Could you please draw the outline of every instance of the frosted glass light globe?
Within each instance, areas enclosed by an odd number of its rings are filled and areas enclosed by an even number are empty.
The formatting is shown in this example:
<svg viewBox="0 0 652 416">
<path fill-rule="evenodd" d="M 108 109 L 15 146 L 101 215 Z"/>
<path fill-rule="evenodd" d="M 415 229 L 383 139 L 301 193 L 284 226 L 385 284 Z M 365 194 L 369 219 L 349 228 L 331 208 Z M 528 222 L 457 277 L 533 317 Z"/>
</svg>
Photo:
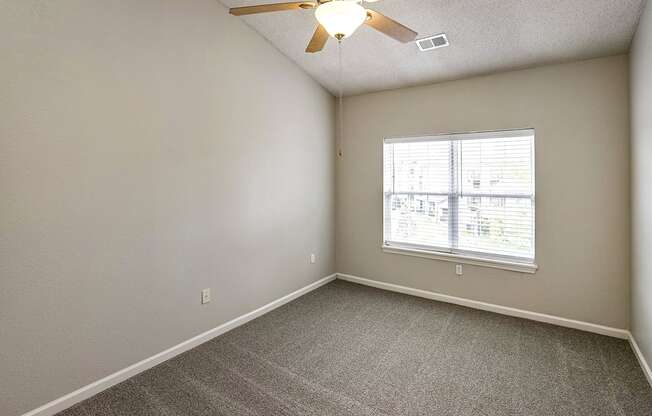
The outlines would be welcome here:
<svg viewBox="0 0 652 416">
<path fill-rule="evenodd" d="M 365 21 L 367 14 L 364 8 L 354 0 L 334 0 L 319 5 L 315 12 L 316 19 L 326 30 L 329 34 L 339 40 L 350 36 Z"/>
</svg>

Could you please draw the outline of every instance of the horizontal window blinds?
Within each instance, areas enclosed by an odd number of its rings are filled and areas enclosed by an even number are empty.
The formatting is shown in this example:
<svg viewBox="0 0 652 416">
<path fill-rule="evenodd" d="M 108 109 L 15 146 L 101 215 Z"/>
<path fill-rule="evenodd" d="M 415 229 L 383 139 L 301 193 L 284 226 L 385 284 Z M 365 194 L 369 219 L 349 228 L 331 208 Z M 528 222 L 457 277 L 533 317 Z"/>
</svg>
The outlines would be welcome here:
<svg viewBox="0 0 652 416">
<path fill-rule="evenodd" d="M 384 148 L 384 244 L 429 250 L 532 262 L 534 258 L 534 130 L 523 130 L 385 140 Z"/>
</svg>

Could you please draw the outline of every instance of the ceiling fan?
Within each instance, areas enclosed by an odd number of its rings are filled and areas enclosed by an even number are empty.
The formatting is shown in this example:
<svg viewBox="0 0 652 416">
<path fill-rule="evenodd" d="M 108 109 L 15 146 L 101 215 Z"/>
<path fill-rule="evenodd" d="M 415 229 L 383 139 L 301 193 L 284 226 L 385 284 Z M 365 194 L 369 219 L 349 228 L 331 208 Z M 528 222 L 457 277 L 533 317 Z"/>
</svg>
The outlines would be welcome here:
<svg viewBox="0 0 652 416">
<path fill-rule="evenodd" d="M 302 1 L 257 5 L 231 8 L 229 12 L 235 16 L 282 11 L 308 9 L 315 9 L 315 15 L 318 25 L 306 49 L 309 54 L 321 51 L 325 45 L 330 35 L 340 41 L 354 33 L 357 28 L 363 23 L 398 41 L 405 43 L 415 40 L 417 33 L 405 26 L 373 10 L 365 9 L 361 4 L 364 0 L 316 0 L 312 1 Z"/>
</svg>

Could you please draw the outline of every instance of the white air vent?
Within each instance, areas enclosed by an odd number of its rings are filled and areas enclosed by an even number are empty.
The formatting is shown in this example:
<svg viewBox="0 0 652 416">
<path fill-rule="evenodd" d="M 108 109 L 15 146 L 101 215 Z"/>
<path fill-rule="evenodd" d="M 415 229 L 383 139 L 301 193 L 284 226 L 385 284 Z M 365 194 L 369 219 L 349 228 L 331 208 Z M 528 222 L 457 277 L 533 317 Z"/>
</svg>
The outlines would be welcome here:
<svg viewBox="0 0 652 416">
<path fill-rule="evenodd" d="M 449 42 L 445 33 L 435 35 L 419 39 L 415 41 L 417 45 L 421 51 L 427 51 L 437 49 L 443 47 L 449 46 Z"/>
</svg>

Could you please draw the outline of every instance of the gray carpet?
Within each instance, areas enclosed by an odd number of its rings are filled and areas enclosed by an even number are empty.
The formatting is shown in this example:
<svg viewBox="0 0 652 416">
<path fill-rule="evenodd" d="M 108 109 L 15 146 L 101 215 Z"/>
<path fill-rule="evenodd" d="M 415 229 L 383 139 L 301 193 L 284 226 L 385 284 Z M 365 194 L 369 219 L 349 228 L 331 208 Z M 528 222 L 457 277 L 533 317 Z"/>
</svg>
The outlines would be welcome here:
<svg viewBox="0 0 652 416">
<path fill-rule="evenodd" d="M 369 288 L 337 280 L 272 312 L 93 397 L 58 415 L 424 415 L 652 415 L 652 391 L 626 341 Z"/>
</svg>

